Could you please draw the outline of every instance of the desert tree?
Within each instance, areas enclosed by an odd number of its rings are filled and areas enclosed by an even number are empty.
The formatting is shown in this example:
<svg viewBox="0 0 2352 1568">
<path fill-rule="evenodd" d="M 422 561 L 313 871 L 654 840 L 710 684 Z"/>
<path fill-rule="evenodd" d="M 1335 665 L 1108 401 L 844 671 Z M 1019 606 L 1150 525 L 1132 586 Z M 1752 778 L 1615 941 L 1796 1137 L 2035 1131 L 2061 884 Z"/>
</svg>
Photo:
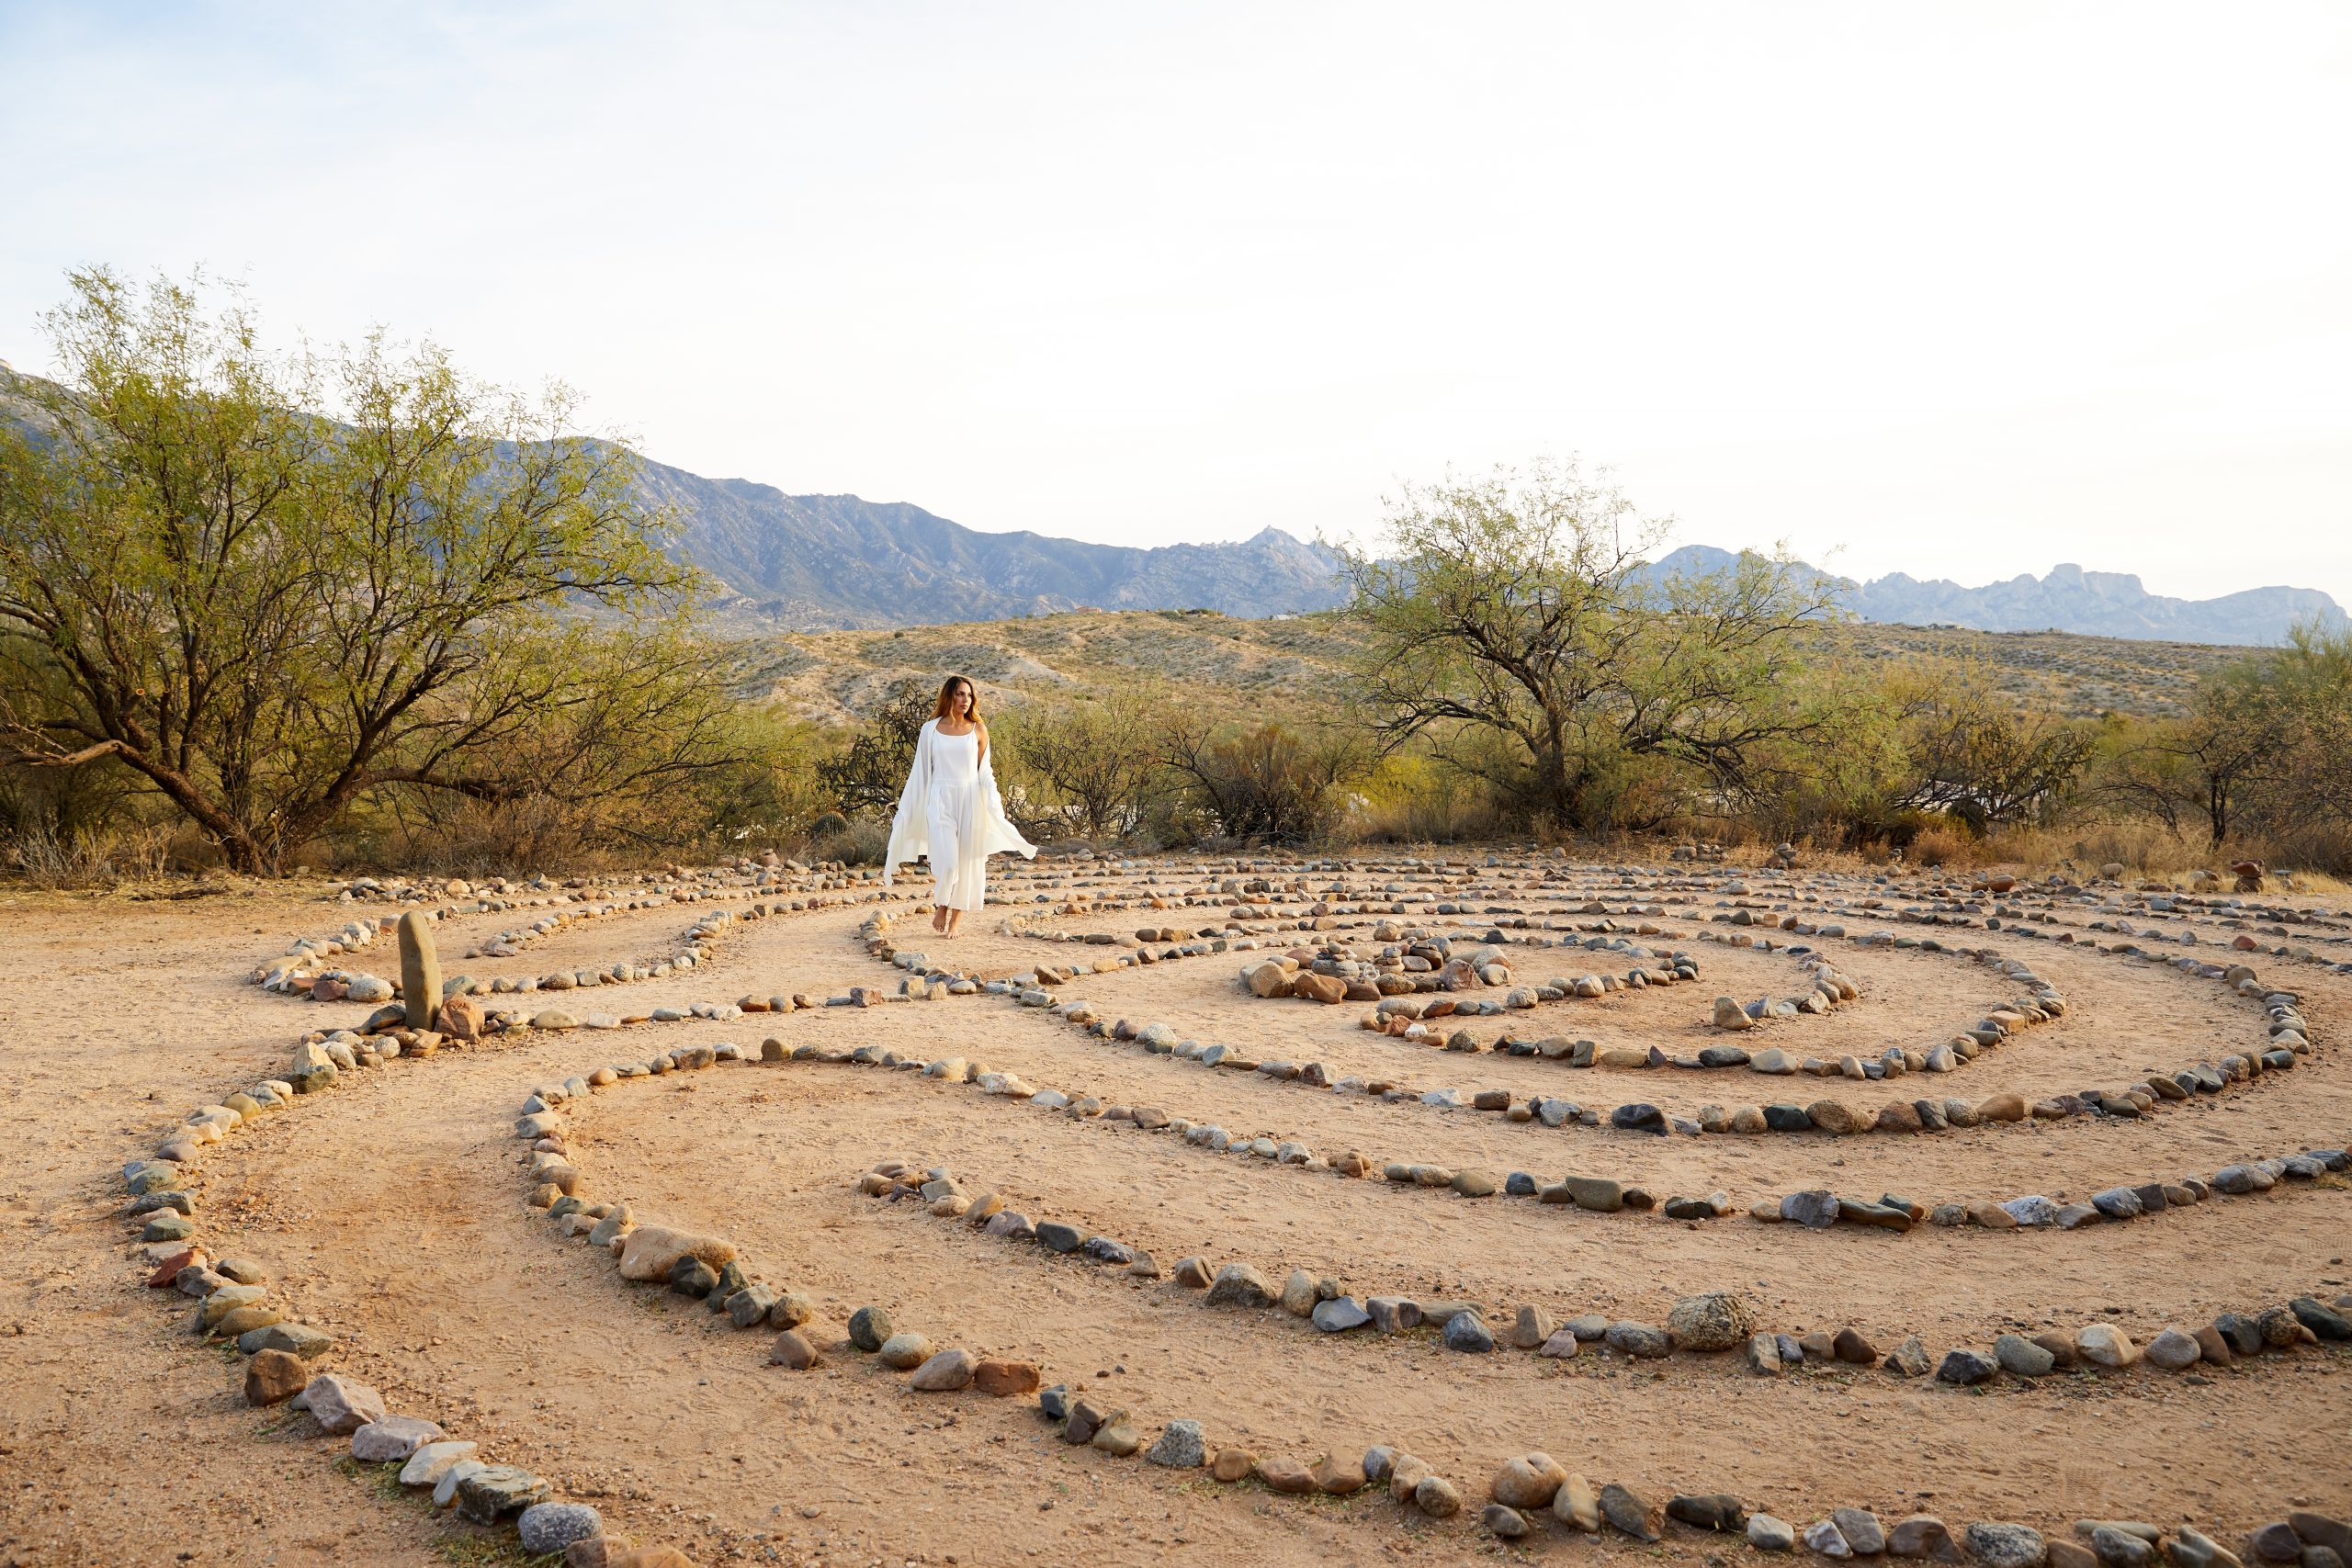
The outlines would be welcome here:
<svg viewBox="0 0 2352 1568">
<path fill-rule="evenodd" d="M 1405 488 L 1371 547 L 1341 549 L 1352 615 L 1367 631 L 1361 687 L 1387 743 L 1423 734 L 1529 813 L 1571 829 L 1606 826 L 1611 795 L 1665 767 L 1702 786 L 1738 782 L 1758 748 L 1813 732 L 1822 718 L 1792 697 L 1804 658 L 1798 633 L 1835 614 L 1835 584 L 1786 557 L 1745 553 L 1721 573 L 1662 573 L 1650 562 L 1670 523 L 1640 515 L 1620 490 L 1566 462 Z M 1499 738 L 1503 746 L 1445 747 L 1449 734 Z"/>
<path fill-rule="evenodd" d="M 0 655 L 17 674 L 0 694 L 0 737 L 17 765 L 123 767 L 183 812 L 238 870 L 265 873 L 380 791 L 418 789 L 495 800 L 537 791 L 610 794 L 725 764 L 699 675 L 706 654 L 679 631 L 694 578 L 662 552 L 664 521 L 636 498 L 633 457 L 619 446 L 576 435 L 577 404 L 560 387 L 532 399 L 476 384 L 433 344 L 401 348 L 379 332 L 354 348 L 272 354 L 233 290 L 216 307 L 201 280 L 136 285 L 99 268 L 72 273 L 69 302 L 45 318 L 61 370 L 55 381 L 14 380 L 0 425 Z M 631 705 L 650 691 L 688 700 Z"/>
</svg>

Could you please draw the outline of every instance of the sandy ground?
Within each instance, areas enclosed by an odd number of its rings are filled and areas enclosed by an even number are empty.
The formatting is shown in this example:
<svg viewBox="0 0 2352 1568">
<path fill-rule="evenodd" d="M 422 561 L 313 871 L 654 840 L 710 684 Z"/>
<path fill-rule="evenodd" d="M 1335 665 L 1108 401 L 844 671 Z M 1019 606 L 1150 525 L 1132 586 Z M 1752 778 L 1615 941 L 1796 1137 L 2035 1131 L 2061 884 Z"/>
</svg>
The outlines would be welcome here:
<svg viewBox="0 0 2352 1568">
<path fill-rule="evenodd" d="M 996 997 L 509 1038 L 361 1073 L 209 1151 L 199 1215 L 210 1249 L 258 1261 L 288 1314 L 337 1334 L 333 1365 L 603 1511 L 610 1527 L 711 1562 L 1363 1563 L 1560 1555 L 1753 1556 L 1747 1545 L 1671 1528 L 1664 1547 L 1548 1532 L 1509 1547 L 1472 1528 L 1494 1465 L 1531 1448 L 1648 1495 L 1727 1490 L 1800 1526 L 1840 1504 L 2064 1528 L 2085 1515 L 2195 1524 L 2227 1540 L 2301 1506 L 2346 1511 L 2352 1350 L 2312 1348 L 2182 1376 L 2146 1368 L 1962 1389 L 1846 1368 L 1758 1380 L 1725 1358 L 1462 1356 L 1422 1336 L 1323 1336 L 1285 1314 L 1208 1309 L 1199 1294 L 858 1194 L 856 1175 L 888 1156 L 943 1167 L 1035 1218 L 1069 1218 L 1172 1262 L 1190 1255 L 1335 1279 L 1351 1292 L 1437 1296 L 1661 1323 L 1679 1294 L 1735 1289 L 1777 1330 L 1858 1326 L 1879 1345 L 1989 1346 L 1994 1334 L 2112 1322 L 2143 1343 L 2164 1326 L 2352 1289 L 2352 1192 L 2339 1178 L 2076 1233 L 1767 1227 L 1746 1206 L 1804 1186 L 1936 1201 L 2092 1191 L 2352 1139 L 2352 1082 L 2335 1042 L 2352 1021 L 2352 976 L 2258 954 L 2265 977 L 2301 991 L 2316 1045 L 2301 1066 L 2146 1118 L 1979 1127 L 1930 1137 L 1651 1137 L 1336 1094 L 1156 1055 Z M 14 1264 L 0 1285 L 0 1563 L 502 1562 L 495 1540 L 337 1469 L 344 1444 L 288 1412 L 244 1406 L 237 1358 L 187 1333 L 186 1298 L 144 1289 L 119 1172 L 192 1108 L 280 1070 L 304 1030 L 355 1025 L 368 1009 L 268 996 L 246 980 L 254 964 L 356 912 L 312 883 L 185 902 L 0 894 L 0 1220 Z M 1181 1415 L 1221 1442 L 1308 1461 L 1383 1442 L 1408 1448 L 1460 1485 L 1473 1508 L 1442 1524 L 1366 1493 L 1296 1499 L 1065 1448 L 1026 1401 L 912 1394 L 900 1377 L 846 1349 L 797 1374 L 693 1300 L 634 1284 L 528 1208 L 511 1122 L 533 1086 L 691 1043 L 756 1043 L 770 1032 L 794 1043 L 973 1057 L 1034 1083 L 1374 1158 L 1619 1178 L 1661 1195 L 1726 1190 L 1738 1212 L 1708 1223 L 1599 1213 L 1288 1168 L 888 1070 L 792 1062 L 622 1081 L 568 1109 L 587 1191 L 740 1245 L 761 1277 L 815 1297 L 820 1342 L 867 1303 L 943 1345 L 1025 1358 L 1134 1413 L 1147 1438 Z M 1589 1106 L 1895 1098 L 1896 1087 L 1447 1054 L 1358 1029 L 1364 1008 L 1249 998 L 1227 953 L 1079 978 L 1060 988 L 1115 1017 L 1411 1086 L 1556 1094 Z M 2026 958 L 2073 1010 L 1915 1092 L 2050 1095 L 2246 1051 L 2264 1036 L 2259 1005 L 2169 968 L 1982 931 L 1935 934 Z M 1780 1021 L 1740 1042 L 1828 1056 L 1943 1040 L 2018 987 L 1959 956 L 1829 944 L 1864 997 L 1832 1015 Z M 599 1009 L 896 985 L 843 908 L 737 926 L 705 970 L 594 993 Z M 1796 990 L 1786 956 L 1658 939 L 1701 957 L 1700 984 L 1555 1004 L 1465 1027 L 1695 1051 L 1713 997 Z M 1116 952 L 1006 934 L 1007 912 L 1066 931 L 1200 927 L 1230 910 L 1054 912 L 1072 870 L 1041 863 L 953 945 L 901 912 L 893 940 L 973 972 Z M 448 971 L 516 976 L 670 953 L 697 916 L 750 897 L 583 920 L 504 960 L 459 956 L 532 912 L 468 915 L 440 928 Z M 1460 868 L 1443 885 L 1475 908 L 1572 911 L 1605 883 L 1554 865 L 1551 881 Z M 1078 872 L 1102 896 L 1205 886 L 1199 875 L 1148 864 Z M 1521 978 L 1590 972 L 1611 954 L 1515 953 Z M 2236 929 L 2201 916 L 2132 928 L 2197 931 L 2207 959 Z M 1715 900 L 1689 894 L 1658 923 L 1694 936 Z M 1414 918 L 1444 931 L 1484 930 L 1473 916 Z"/>
</svg>

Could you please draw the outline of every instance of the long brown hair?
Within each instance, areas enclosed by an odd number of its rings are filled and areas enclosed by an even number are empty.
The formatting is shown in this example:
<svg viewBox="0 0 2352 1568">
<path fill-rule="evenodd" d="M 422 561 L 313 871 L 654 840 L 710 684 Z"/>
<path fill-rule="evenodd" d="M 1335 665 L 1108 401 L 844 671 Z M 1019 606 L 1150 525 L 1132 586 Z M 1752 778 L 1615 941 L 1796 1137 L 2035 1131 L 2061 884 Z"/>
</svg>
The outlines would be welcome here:
<svg viewBox="0 0 2352 1568">
<path fill-rule="evenodd" d="M 951 716 L 951 698 L 956 685 L 960 682 L 967 688 L 970 694 L 970 705 L 966 717 L 977 726 L 980 720 L 977 685 L 967 677 L 959 674 L 951 674 L 943 684 L 936 701 L 933 716 L 934 720 L 944 720 Z"/>
</svg>

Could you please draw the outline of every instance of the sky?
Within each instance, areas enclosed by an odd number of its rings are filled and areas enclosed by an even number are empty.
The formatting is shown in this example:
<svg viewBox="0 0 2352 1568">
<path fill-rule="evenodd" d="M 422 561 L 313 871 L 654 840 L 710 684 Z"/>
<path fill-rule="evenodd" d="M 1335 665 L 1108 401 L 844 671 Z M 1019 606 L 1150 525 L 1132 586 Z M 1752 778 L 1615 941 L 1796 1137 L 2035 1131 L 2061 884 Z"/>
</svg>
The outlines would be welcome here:
<svg viewBox="0 0 2352 1568">
<path fill-rule="evenodd" d="M 2072 561 L 2193 598 L 2278 582 L 2352 592 L 2352 6 L 2201 4 L 1348 4 L 186 5 L 0 0 L 0 359 L 36 372 L 51 362 L 38 322 L 77 265 L 234 277 L 282 338 L 350 339 L 377 325 L 440 342 L 477 375 L 526 387 L 559 377 L 650 457 L 703 473 L 918 504 L 969 525 L 1140 545 L 1241 538 L 1264 528 L 1371 539 L 1399 485 L 1550 456 L 1604 468 L 1679 542 L 1789 547 L 1846 574 L 1996 580 Z"/>
</svg>

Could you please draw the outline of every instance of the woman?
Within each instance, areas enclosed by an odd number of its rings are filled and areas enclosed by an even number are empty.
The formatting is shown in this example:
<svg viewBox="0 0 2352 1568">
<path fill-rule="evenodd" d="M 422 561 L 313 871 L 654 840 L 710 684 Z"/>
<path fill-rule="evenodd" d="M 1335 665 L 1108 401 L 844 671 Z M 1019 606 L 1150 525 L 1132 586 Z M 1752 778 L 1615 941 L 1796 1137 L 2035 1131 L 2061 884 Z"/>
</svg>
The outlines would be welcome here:
<svg viewBox="0 0 2352 1568">
<path fill-rule="evenodd" d="M 967 678 L 951 674 L 940 691 L 933 716 L 919 731 L 913 763 L 896 813 L 886 858 L 885 887 L 900 862 L 928 856 L 934 878 L 933 929 L 944 936 L 956 936 L 962 913 L 983 907 L 986 855 L 1001 851 L 1034 858 L 1036 850 L 1005 818 L 990 761 L 988 731 L 978 712 L 976 689 Z"/>
</svg>

